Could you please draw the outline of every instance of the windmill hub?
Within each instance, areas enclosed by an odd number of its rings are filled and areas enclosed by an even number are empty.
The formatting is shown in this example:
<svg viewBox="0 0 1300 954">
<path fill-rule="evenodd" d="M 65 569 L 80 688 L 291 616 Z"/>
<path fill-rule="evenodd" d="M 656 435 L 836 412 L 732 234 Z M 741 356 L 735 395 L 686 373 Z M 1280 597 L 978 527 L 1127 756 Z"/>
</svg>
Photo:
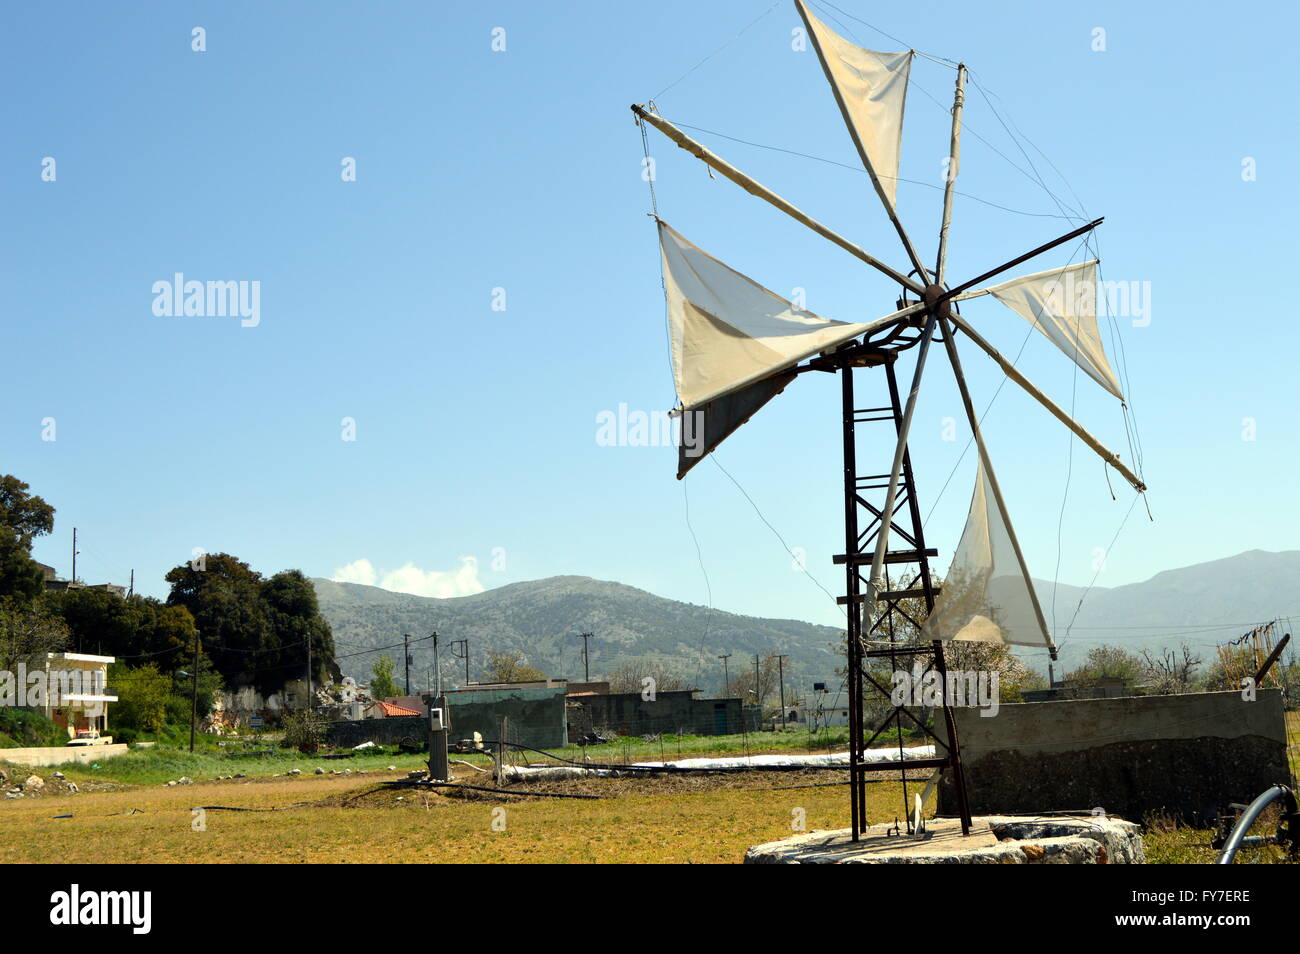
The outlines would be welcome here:
<svg viewBox="0 0 1300 954">
<path fill-rule="evenodd" d="M 940 320 L 948 319 L 951 314 L 951 300 L 940 300 L 947 290 L 944 286 L 936 283 L 928 285 L 924 290 L 924 300 L 930 313 L 936 315 Z M 936 308 L 935 302 L 939 302 Z"/>
</svg>

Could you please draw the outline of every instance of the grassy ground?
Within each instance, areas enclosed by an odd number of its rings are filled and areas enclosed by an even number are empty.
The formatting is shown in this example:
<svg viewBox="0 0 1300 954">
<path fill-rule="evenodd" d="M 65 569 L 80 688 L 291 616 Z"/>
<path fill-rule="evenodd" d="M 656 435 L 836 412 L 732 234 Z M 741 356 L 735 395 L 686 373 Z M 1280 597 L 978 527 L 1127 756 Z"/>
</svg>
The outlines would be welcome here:
<svg viewBox="0 0 1300 954">
<path fill-rule="evenodd" d="M 160 784 L 185 776 L 197 781 L 238 774 L 264 776 L 283 774 L 296 768 L 305 774 L 320 768 L 327 770 L 373 771 L 393 765 L 406 771 L 424 766 L 427 755 L 400 753 L 395 747 L 338 753 L 342 758 L 306 755 L 277 747 L 273 739 L 254 744 L 238 742 L 219 748 L 212 739 L 202 739 L 193 754 L 186 747 L 161 744 L 153 748 L 134 749 L 120 756 L 91 763 L 70 763 L 48 769 L 60 771 L 75 782 L 118 782 L 137 785 Z M 661 736 L 651 742 L 637 737 L 620 738 L 606 745 L 585 747 L 571 746 L 550 751 L 566 759 L 615 763 L 719 755 L 731 756 L 756 753 L 842 750 L 846 742 L 845 728 L 827 730 L 812 739 L 806 731 L 723 736 Z M 489 757 L 455 756 L 482 766 L 490 763 Z M 524 753 L 523 757 L 535 761 L 543 757 L 535 753 Z"/>
<path fill-rule="evenodd" d="M 274 749 L 265 755 L 204 744 L 196 754 L 165 745 L 92 764 L 73 764 L 60 768 L 83 792 L 0 801 L 0 862 L 390 862 L 739 862 L 748 846 L 789 836 L 795 817 L 802 817 L 807 830 L 846 827 L 848 812 L 843 773 L 802 772 L 533 783 L 532 790 L 604 796 L 597 801 L 389 789 L 377 784 L 424 766 L 424 756 L 386 751 L 333 760 Z M 616 763 L 717 754 L 826 751 L 826 739 L 810 740 L 805 732 L 725 737 L 626 739 L 585 750 L 593 761 Z M 1182 827 L 1166 820 L 1147 819 L 1146 848 L 1150 863 L 1213 863 L 1212 831 Z M 868 816 L 874 821 L 892 820 L 903 804 L 898 783 L 884 782 L 870 786 Z M 1239 862 L 1276 863 L 1288 860 L 1274 848 L 1243 853 Z M 455 766 L 462 783 L 493 785 L 489 777 L 465 766 Z M 1291 749 L 1300 749 L 1300 713 L 1287 714 Z M 194 830 L 194 807 L 206 808 L 203 830 Z M 479 767 L 490 764 L 484 756 L 454 756 Z M 568 747 L 554 754 L 581 760 L 582 750 Z M 194 784 L 169 787 L 164 782 L 185 776 Z M 842 749 L 843 736 L 830 738 L 830 748 Z M 1255 830 L 1260 834 L 1273 826 L 1267 818 Z M 248 778 L 215 781 L 241 772 Z"/>
<path fill-rule="evenodd" d="M 847 823 L 845 772 L 812 772 L 561 781 L 519 787 L 524 790 L 602 795 L 599 800 L 544 798 L 465 792 L 423 792 L 383 788 L 380 782 L 399 779 L 425 763 L 422 754 L 361 753 L 337 760 L 278 750 L 259 755 L 232 745 L 220 750 L 205 740 L 196 754 L 169 746 L 138 750 L 100 762 L 38 769 L 46 778 L 57 769 L 83 790 L 74 795 L 49 788 L 44 796 L 0 801 L 0 862 L 491 862 L 658 862 L 737 863 L 749 846 L 787 836 L 797 818 L 807 829 L 844 827 Z M 584 750 L 593 761 L 616 763 L 698 756 L 820 751 L 842 748 L 842 731 L 811 740 L 806 732 L 760 733 L 744 736 L 625 739 Z M 873 817 L 891 820 L 903 804 L 897 783 L 872 784 L 868 807 Z M 458 764 L 459 781 L 491 786 L 490 775 Z M 482 768 L 491 763 L 484 755 L 453 756 Z M 585 754 L 579 746 L 554 753 L 577 761 Z M 195 809 L 205 805 L 202 827 L 194 831 Z M 168 787 L 166 782 L 185 775 L 195 783 Z M 542 756 L 527 752 L 520 760 L 540 761 Z M 11 768 L 19 780 L 30 770 Z M 215 780 L 242 772 L 247 778 Z"/>
<path fill-rule="evenodd" d="M 655 862 L 738 863 L 748 846 L 788 836 L 795 818 L 803 818 L 808 830 L 846 825 L 847 786 L 825 786 L 827 773 L 752 773 L 741 776 L 602 781 L 609 797 L 591 801 L 486 795 L 481 798 L 381 788 L 374 780 L 332 775 L 208 782 L 176 787 L 151 786 L 111 792 L 13 800 L 0 803 L 0 862 L 318 862 Z M 880 819 L 902 803 L 895 783 L 871 786 L 869 808 Z M 194 831 L 195 806 L 216 806 L 259 809 L 247 812 L 206 809 L 202 831 Z M 470 784 L 484 778 L 465 769 Z M 379 778 L 398 778 L 403 772 L 382 772 Z"/>
</svg>

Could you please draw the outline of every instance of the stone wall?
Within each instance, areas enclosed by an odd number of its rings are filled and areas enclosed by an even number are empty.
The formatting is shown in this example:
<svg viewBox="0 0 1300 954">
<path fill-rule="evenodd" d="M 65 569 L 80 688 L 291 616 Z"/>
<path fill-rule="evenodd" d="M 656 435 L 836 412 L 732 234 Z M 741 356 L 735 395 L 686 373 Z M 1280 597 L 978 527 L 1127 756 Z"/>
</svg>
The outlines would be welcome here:
<svg viewBox="0 0 1300 954">
<path fill-rule="evenodd" d="M 1024 703 L 1002 705 L 995 717 L 981 717 L 976 709 L 954 709 L 967 782 L 970 810 L 975 814 L 1008 814 L 1103 809 L 1106 813 L 1141 822 L 1151 813 L 1164 813 L 1194 824 L 1209 824 L 1233 802 L 1247 803 L 1271 785 L 1290 781 L 1281 690 L 1264 689 L 1253 702 L 1244 701 L 1239 691 Z M 945 772 L 940 788 L 940 814 L 956 814 L 956 801 L 950 773 Z"/>
</svg>

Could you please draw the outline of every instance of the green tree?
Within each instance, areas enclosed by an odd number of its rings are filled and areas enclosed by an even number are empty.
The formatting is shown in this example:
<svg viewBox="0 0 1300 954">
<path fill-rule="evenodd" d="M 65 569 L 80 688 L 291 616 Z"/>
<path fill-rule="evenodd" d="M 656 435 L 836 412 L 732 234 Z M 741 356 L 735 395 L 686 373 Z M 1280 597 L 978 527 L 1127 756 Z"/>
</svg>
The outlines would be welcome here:
<svg viewBox="0 0 1300 954">
<path fill-rule="evenodd" d="M 73 589 L 46 593 L 45 603 L 66 622 L 71 636 L 70 645 L 77 651 L 111 655 L 127 660 L 138 659 L 155 663 L 162 672 L 169 672 L 191 665 L 196 628 L 194 618 L 184 606 L 169 606 L 156 599 L 140 596 L 123 598 L 104 590 L 92 589 Z"/>
<path fill-rule="evenodd" d="M 401 694 L 398 685 L 393 677 L 394 665 L 392 658 L 386 654 L 381 654 L 372 667 L 372 678 L 369 685 L 370 696 L 377 700 L 395 697 Z"/>
<path fill-rule="evenodd" d="M 265 580 L 261 588 L 267 619 L 281 649 L 280 660 L 285 679 L 306 673 L 306 663 L 310 655 L 312 667 L 311 679 L 315 685 L 342 679 L 342 674 L 335 660 L 335 647 L 330 626 L 320 613 L 316 591 L 308 578 L 300 570 L 285 570 Z"/>
<path fill-rule="evenodd" d="M 288 681 L 306 676 L 307 645 L 311 646 L 314 682 L 340 677 L 330 628 L 321 615 L 312 585 L 300 571 L 288 569 L 267 579 L 230 554 L 218 553 L 176 567 L 164 577 L 171 586 L 167 604 L 188 609 L 202 638 L 204 650 L 230 686 L 252 685 L 265 694 L 277 691 Z"/>
<path fill-rule="evenodd" d="M 114 724 L 148 733 L 156 733 L 161 731 L 167 720 L 168 704 L 173 692 L 173 682 L 169 677 L 161 673 L 155 665 L 149 664 L 132 669 L 120 663 L 110 665 L 108 683 L 118 694 L 118 702 L 112 704 L 112 715 Z"/>
<path fill-rule="evenodd" d="M 506 683 L 545 680 L 545 675 L 541 671 L 528 665 L 525 655 L 517 650 L 506 652 L 488 652 L 488 660 L 484 672 L 484 681 L 490 683 Z"/>
<path fill-rule="evenodd" d="M 19 663 L 30 663 L 44 658 L 46 653 L 61 651 L 67 646 L 69 639 L 68 628 L 61 618 L 51 612 L 40 602 L 25 603 L 12 599 L 0 599 L 0 670 L 15 672 Z"/>
<path fill-rule="evenodd" d="M 0 479 L 0 598 L 8 598 L 23 602 L 34 599 L 40 595 L 44 587 L 41 569 L 31 557 L 31 547 L 35 538 L 53 531 L 55 509 L 41 498 L 30 494 L 28 484 L 11 475 L 2 475 Z"/>
<path fill-rule="evenodd" d="M 1077 685 L 1086 685 L 1105 679 L 1120 679 L 1130 684 L 1140 682 L 1146 671 L 1144 660 L 1139 656 L 1121 647 L 1106 645 L 1090 648 L 1083 665 L 1067 673 L 1066 680 Z"/>
</svg>

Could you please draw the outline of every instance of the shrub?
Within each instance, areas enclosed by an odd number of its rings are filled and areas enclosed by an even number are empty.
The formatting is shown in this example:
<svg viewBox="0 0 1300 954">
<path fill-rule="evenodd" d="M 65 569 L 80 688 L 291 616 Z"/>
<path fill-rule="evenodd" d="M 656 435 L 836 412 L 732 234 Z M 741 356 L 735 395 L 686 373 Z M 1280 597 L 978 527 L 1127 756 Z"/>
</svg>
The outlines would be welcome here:
<svg viewBox="0 0 1300 954">
<path fill-rule="evenodd" d="M 67 743 L 68 737 L 66 730 L 55 725 L 53 721 L 41 713 L 12 707 L 0 707 L 0 747 L 32 747 L 59 746 Z"/>
<path fill-rule="evenodd" d="M 303 709 L 285 713 L 282 718 L 284 733 L 282 746 L 295 749 L 306 754 L 314 754 L 320 747 L 324 734 L 325 724 L 323 719 L 311 710 Z"/>
</svg>

